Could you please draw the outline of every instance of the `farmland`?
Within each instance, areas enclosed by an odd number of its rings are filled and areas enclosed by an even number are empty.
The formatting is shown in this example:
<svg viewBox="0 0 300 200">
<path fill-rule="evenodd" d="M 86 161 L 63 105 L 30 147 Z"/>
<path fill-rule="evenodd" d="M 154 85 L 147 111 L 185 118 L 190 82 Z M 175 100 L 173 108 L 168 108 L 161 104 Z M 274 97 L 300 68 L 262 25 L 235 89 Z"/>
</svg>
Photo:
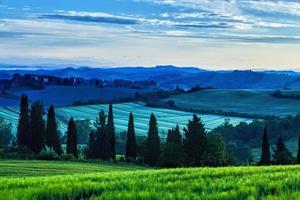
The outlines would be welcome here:
<svg viewBox="0 0 300 200">
<path fill-rule="evenodd" d="M 119 165 L 107 162 L 89 162 L 91 163 L 83 162 L 78 162 L 56 161 L 42 161 L 32 160 L 28 161 L 14 160 L 0 160 L 0 177 L 21 177 L 42 176 L 65 175 L 77 174 L 98 173 L 117 171 L 128 171 L 145 169 L 145 167 L 138 166 L 132 165 L 123 165 L 119 164 Z"/>
<path fill-rule="evenodd" d="M 185 112 L 166 109 L 152 108 L 144 106 L 144 104 L 140 103 L 123 103 L 121 104 L 114 104 L 114 111 L 115 123 L 117 132 L 123 131 L 127 130 L 128 118 L 130 112 L 134 112 L 135 122 L 136 134 L 142 136 L 147 134 L 148 127 L 149 117 L 152 111 L 156 116 L 158 121 L 160 133 L 161 137 L 165 137 L 169 128 L 173 128 L 178 123 L 182 129 L 192 117 L 193 113 L 189 112 Z M 97 118 L 100 111 L 102 108 L 106 113 L 108 109 L 108 105 L 89 105 L 85 106 L 81 106 L 58 108 L 56 111 L 57 118 L 59 125 L 60 130 L 64 133 L 67 127 L 68 120 L 72 115 L 76 120 L 85 119 L 94 120 Z M 17 107 L 0 107 L 0 116 L 13 124 L 14 130 L 17 124 L 19 108 Z M 207 129 L 211 129 L 222 124 L 227 117 L 215 115 L 199 115 L 202 119 L 205 124 Z M 232 124 L 237 124 L 242 121 L 248 122 L 252 121 L 250 119 L 231 117 L 229 117 Z"/>
<path fill-rule="evenodd" d="M 45 106 L 54 105 L 58 107 L 67 106 L 71 106 L 75 101 L 87 102 L 91 100 L 103 100 L 101 101 L 115 100 L 121 98 L 135 97 L 134 96 L 136 92 L 146 92 L 146 89 L 139 89 L 117 88 L 110 88 L 108 87 L 104 88 L 100 88 L 93 86 L 75 86 L 77 87 L 69 86 L 47 86 L 43 89 L 39 90 L 34 90 L 26 88 L 21 87 L 10 90 L 8 95 L 4 95 L 0 96 L 0 106 L 19 106 L 19 96 L 26 93 L 31 101 L 42 101 Z"/>
<path fill-rule="evenodd" d="M 249 114 L 262 115 L 270 115 L 281 116 L 292 115 L 300 113 L 300 100 L 295 99 L 281 98 L 272 97 L 271 93 L 274 91 L 266 90 L 217 90 L 213 89 L 211 90 L 205 90 L 192 93 L 177 95 L 172 97 L 168 99 L 161 100 L 162 104 L 172 99 L 175 103 L 176 107 L 183 110 L 191 108 L 197 110 L 212 110 L 228 112 L 232 112 Z M 297 91 L 289 91 L 288 94 L 294 93 L 297 94 Z"/>
<path fill-rule="evenodd" d="M 69 174 L 61 175 L 41 176 L 37 170 L 35 176 L 26 177 L 15 175 L 14 171 L 21 171 L 27 169 L 21 161 L 18 164 L 14 163 L 14 168 L 3 177 L 0 177 L 0 198 L 3 199 L 216 199 L 298 199 L 300 192 L 300 166 L 247 167 L 204 168 L 147 170 L 123 171 L 114 170 L 105 172 L 97 173 L 87 167 L 84 174 L 75 174 L 71 171 Z M 0 164 L 0 172 L 3 167 L 8 165 L 10 161 L 5 161 L 4 164 Z M 38 169 L 40 165 L 36 161 L 35 165 Z M 46 167 L 42 168 L 47 171 Z"/>
</svg>

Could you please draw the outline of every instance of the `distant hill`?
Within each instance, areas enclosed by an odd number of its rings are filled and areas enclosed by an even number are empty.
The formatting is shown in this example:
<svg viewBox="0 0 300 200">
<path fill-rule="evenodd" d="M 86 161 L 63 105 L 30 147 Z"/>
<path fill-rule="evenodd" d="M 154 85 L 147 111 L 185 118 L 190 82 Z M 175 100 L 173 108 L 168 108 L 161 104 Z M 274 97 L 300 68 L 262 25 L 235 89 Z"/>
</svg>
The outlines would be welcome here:
<svg viewBox="0 0 300 200">
<path fill-rule="evenodd" d="M 197 111 L 215 111 L 221 113 L 237 113 L 241 114 L 264 115 L 271 115 L 280 117 L 284 116 L 300 114 L 300 99 L 283 98 L 279 98 L 272 95 L 274 91 L 266 90 L 241 90 L 219 89 L 209 89 L 200 91 L 172 96 L 170 98 L 159 100 L 158 105 L 164 106 L 170 101 L 174 102 L 173 106 L 181 110 L 188 110 L 192 109 Z M 287 90 L 289 91 L 283 91 L 281 92 L 287 95 L 299 95 L 299 91 Z"/>
<path fill-rule="evenodd" d="M 30 73 L 40 75 L 50 75 L 60 77 L 80 77 L 88 79 L 95 78 L 106 80 L 120 79 L 131 80 L 154 80 L 159 83 L 160 87 L 165 88 L 174 88 L 178 85 L 183 88 L 189 88 L 197 84 L 202 87 L 211 87 L 223 89 L 272 89 L 289 88 L 293 89 L 300 88 L 300 74 L 293 71 L 254 71 L 248 70 L 240 71 L 242 70 L 226 71 L 210 71 L 192 67 L 177 67 L 169 65 L 167 66 L 158 66 L 150 68 L 146 67 L 133 67 L 111 68 L 94 68 L 86 67 L 72 68 L 72 67 L 57 69 L 44 69 L 26 70 L 23 65 L 19 70 L 17 66 L 10 66 L 15 70 L 8 70 L 9 66 L 3 67 L 5 70 L 0 71 L 0 79 L 10 78 L 14 73 L 25 74 Z"/>
</svg>

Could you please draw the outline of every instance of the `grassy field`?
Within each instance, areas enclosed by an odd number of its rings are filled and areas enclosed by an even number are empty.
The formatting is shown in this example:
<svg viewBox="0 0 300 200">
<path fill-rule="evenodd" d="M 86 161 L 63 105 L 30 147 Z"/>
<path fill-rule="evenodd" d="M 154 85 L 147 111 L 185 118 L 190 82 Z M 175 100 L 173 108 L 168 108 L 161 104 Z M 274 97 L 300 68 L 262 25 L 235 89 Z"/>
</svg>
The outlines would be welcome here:
<svg viewBox="0 0 300 200">
<path fill-rule="evenodd" d="M 183 109 L 187 109 L 191 108 L 199 110 L 219 110 L 227 112 L 233 112 L 250 114 L 267 115 L 272 115 L 281 116 L 292 115 L 300 113 L 300 100 L 290 99 L 277 98 L 270 95 L 273 91 L 255 90 L 205 90 L 197 92 L 179 95 L 174 96 L 168 99 L 162 100 L 162 103 L 173 99 L 177 107 Z M 297 91 L 288 91 L 289 94 L 293 93 L 297 94 Z"/>
<path fill-rule="evenodd" d="M 151 108 L 139 103 L 125 103 L 121 104 L 114 104 L 114 111 L 115 123 L 117 131 L 118 132 L 127 130 L 128 121 L 129 113 L 134 112 L 135 122 L 136 134 L 141 136 L 147 134 L 149 118 L 152 111 L 156 116 L 158 121 L 159 129 L 161 137 L 166 137 L 167 130 L 176 126 L 176 124 L 179 124 L 181 128 L 185 127 L 187 123 L 192 117 L 193 113 L 187 112 L 178 111 L 167 109 Z M 64 133 L 67 127 L 68 120 L 72 115 L 76 120 L 83 119 L 89 119 L 92 121 L 96 119 L 101 109 L 103 109 L 106 113 L 108 110 L 108 105 L 90 105 L 86 106 L 82 106 L 59 108 L 56 111 L 58 121 L 60 130 Z M 230 118 L 232 124 L 237 124 L 242 121 L 248 122 L 252 120 L 249 119 L 233 117 L 227 117 L 215 115 L 199 115 L 202 119 L 205 124 L 207 129 L 210 129 L 220 125 L 224 122 L 225 119 Z M 0 107 L 0 116 L 13 124 L 15 130 L 18 120 L 19 107 Z"/>
<path fill-rule="evenodd" d="M 97 173 L 119 171 L 128 171 L 145 169 L 145 167 L 138 166 L 134 165 L 124 165 L 102 162 L 101 163 L 97 162 L 90 163 L 84 162 L 78 162 L 56 161 L 44 161 L 30 160 L 26 161 L 16 160 L 0 160 L 0 179 L 4 177 L 20 177 L 41 176 L 64 175 L 78 174 Z"/>
<path fill-rule="evenodd" d="M 13 170 L 11 172 L 14 177 L 0 177 L 0 199 L 4 199 L 8 200 L 13 199 L 72 199 L 173 199 L 203 199 L 207 200 L 232 199 L 277 199 L 275 200 L 284 199 L 294 200 L 299 199 L 300 191 L 300 166 L 276 166 L 272 167 L 238 167 L 216 168 L 165 169 L 161 170 L 114 171 L 99 173 L 87 173 L 91 171 L 85 170 L 87 174 L 75 174 L 44 176 L 40 176 L 38 172 L 36 176 L 32 177 L 15 176 Z M 19 168 L 23 169 L 23 164 L 19 163 Z M 37 167 L 40 165 L 35 163 Z M 18 170 L 16 166 L 14 170 Z"/>
</svg>

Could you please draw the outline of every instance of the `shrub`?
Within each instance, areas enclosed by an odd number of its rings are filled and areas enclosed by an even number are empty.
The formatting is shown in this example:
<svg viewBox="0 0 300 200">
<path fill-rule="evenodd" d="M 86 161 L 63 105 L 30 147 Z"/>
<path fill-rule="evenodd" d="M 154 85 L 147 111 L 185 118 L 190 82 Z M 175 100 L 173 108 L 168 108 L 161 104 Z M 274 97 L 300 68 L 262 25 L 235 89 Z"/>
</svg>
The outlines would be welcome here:
<svg viewBox="0 0 300 200">
<path fill-rule="evenodd" d="M 58 154 L 52 149 L 54 148 L 51 148 L 47 147 L 43 149 L 36 157 L 37 159 L 42 160 L 58 160 L 59 158 Z"/>
</svg>

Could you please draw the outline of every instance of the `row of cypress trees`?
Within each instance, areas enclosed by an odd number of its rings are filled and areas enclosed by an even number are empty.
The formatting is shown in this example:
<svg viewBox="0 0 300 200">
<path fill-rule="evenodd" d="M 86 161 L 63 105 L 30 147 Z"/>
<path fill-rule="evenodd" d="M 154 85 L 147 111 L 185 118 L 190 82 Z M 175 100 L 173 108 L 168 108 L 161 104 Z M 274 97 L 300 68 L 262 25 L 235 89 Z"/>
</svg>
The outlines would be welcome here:
<svg viewBox="0 0 300 200">
<path fill-rule="evenodd" d="M 17 131 L 17 143 L 19 147 L 25 147 L 29 148 L 32 152 L 38 153 L 47 146 L 53 149 L 57 154 L 62 155 L 62 149 L 59 135 L 57 129 L 57 125 L 55 115 L 54 107 L 52 105 L 49 109 L 47 116 L 47 126 L 43 118 L 44 110 L 43 104 L 40 102 L 36 102 L 32 103 L 31 107 L 29 109 L 29 101 L 27 95 L 22 95 L 20 103 L 20 111 L 18 124 Z"/>
<path fill-rule="evenodd" d="M 262 165 L 278 164 L 280 165 L 291 164 L 295 161 L 291 153 L 286 146 L 283 139 L 281 135 L 279 137 L 275 145 L 276 146 L 272 148 L 273 152 L 273 154 L 271 157 L 270 143 L 269 145 L 268 130 L 266 122 L 265 125 L 262 144 L 262 151 L 260 160 L 259 164 Z M 296 162 L 300 164 L 300 138 L 299 136 L 298 143 L 298 150 L 297 155 Z"/>
<path fill-rule="evenodd" d="M 99 113 L 99 116 L 94 124 L 95 130 L 90 132 L 87 151 L 87 159 L 99 159 L 108 160 L 116 158 L 116 142 L 115 129 L 113 113 L 113 107 L 110 103 L 108 112 L 107 123 L 106 120 L 106 116 L 103 110 Z M 132 113 L 130 113 L 129 117 L 127 134 L 126 145 L 126 151 L 125 155 L 126 159 L 131 159 L 135 160 L 137 156 L 137 147 L 135 131 L 134 126 L 134 118 Z"/>
</svg>

